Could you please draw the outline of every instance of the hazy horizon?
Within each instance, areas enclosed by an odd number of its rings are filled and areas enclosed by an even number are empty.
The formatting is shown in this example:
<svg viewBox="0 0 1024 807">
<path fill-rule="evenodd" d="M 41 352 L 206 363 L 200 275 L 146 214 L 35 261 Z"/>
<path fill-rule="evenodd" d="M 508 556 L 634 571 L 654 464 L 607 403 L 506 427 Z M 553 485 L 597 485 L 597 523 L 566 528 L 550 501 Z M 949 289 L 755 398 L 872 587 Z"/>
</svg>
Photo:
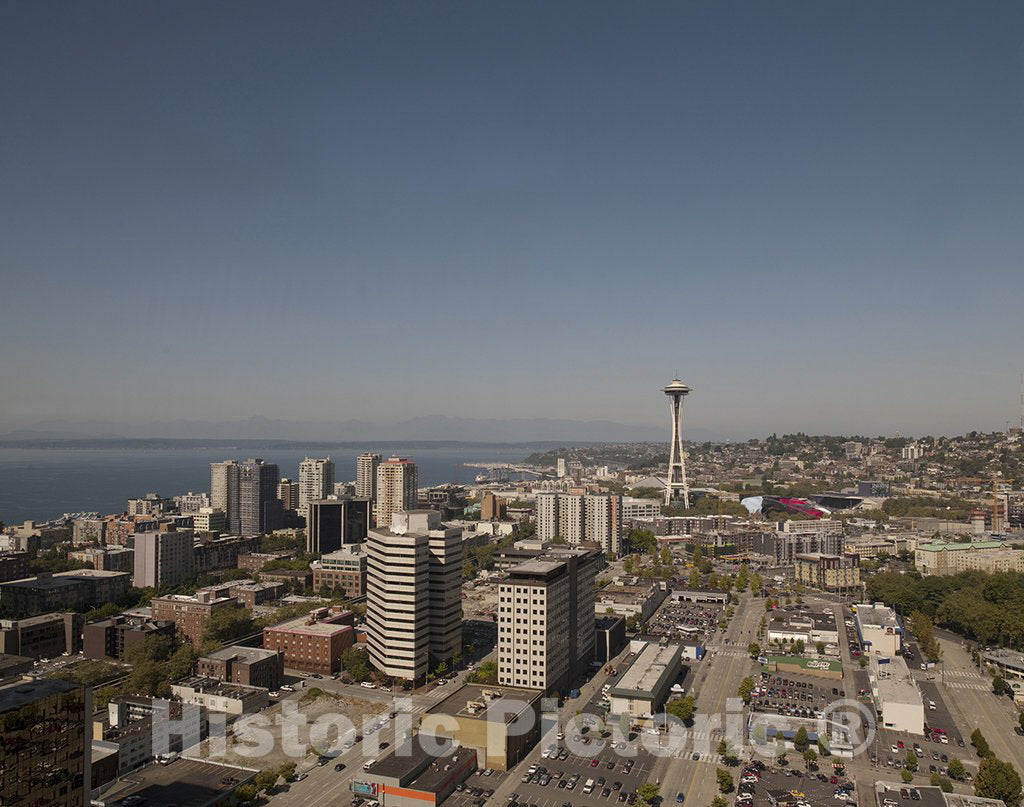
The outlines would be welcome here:
<svg viewBox="0 0 1024 807">
<path fill-rule="evenodd" d="M 601 2 L 542 4 L 354 4 L 64 3 L 6 4 L 0 18 L 0 264 L 1 270 L 0 433 L 54 424 L 111 423 L 114 433 L 151 424 L 240 422 L 256 416 L 296 424 L 400 424 L 426 414 L 472 419 L 607 422 L 668 437 L 668 407 L 659 389 L 677 374 L 694 389 L 686 404 L 683 433 L 731 440 L 774 433 L 923 435 L 1001 430 L 1020 419 L 1021 266 L 1024 249 L 1024 6 L 955 3 L 648 6 Z"/>
</svg>

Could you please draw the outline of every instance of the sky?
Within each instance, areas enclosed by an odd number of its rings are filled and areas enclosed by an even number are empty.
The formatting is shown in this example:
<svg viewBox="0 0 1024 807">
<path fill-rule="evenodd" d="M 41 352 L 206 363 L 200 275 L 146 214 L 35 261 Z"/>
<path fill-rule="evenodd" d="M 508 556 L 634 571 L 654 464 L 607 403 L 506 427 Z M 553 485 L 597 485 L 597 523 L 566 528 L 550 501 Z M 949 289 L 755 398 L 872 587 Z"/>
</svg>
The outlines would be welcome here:
<svg viewBox="0 0 1024 807">
<path fill-rule="evenodd" d="M 706 434 L 735 438 L 776 432 L 914 434 L 1000 429 L 1020 417 L 1024 293 L 1024 5 L 1014 3 L 402 2 L 35 2 L 0 5 L 0 430 L 96 419 L 117 423 L 260 416 L 298 420 L 400 420 L 420 415 L 597 420 L 668 426 L 662 386 L 677 374 L 692 387 L 686 421 Z"/>
</svg>

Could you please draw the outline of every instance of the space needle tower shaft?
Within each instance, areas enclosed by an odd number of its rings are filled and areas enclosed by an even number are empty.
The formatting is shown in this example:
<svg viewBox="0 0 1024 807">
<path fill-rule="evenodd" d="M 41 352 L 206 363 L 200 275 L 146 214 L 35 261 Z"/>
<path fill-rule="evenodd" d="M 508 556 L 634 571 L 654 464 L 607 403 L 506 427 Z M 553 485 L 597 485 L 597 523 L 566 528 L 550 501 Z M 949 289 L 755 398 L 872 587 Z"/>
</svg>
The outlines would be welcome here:
<svg viewBox="0 0 1024 807">
<path fill-rule="evenodd" d="M 677 492 L 681 492 L 685 509 L 689 509 L 689 491 L 685 467 L 685 454 L 683 450 L 681 425 L 683 406 L 683 399 L 690 393 L 690 388 L 678 379 L 674 379 L 670 384 L 663 388 L 663 393 L 670 398 L 670 409 L 672 420 L 672 438 L 667 482 L 665 492 L 665 505 L 669 507 L 673 498 L 677 498 Z"/>
</svg>

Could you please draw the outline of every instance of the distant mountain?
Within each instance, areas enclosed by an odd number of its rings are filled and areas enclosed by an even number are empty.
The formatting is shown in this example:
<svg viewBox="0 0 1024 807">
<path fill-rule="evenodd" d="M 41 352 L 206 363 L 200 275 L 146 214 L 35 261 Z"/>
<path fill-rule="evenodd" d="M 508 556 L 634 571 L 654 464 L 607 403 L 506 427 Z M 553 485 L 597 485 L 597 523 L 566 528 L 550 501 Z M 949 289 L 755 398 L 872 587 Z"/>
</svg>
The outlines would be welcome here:
<svg viewBox="0 0 1024 807">
<path fill-rule="evenodd" d="M 668 429 L 602 420 L 586 421 L 541 418 L 525 419 L 483 419 L 428 415 L 391 423 L 349 419 L 337 422 L 310 422 L 275 419 L 259 416 L 238 420 L 211 421 L 185 420 L 131 423 L 49 421 L 0 435 L 0 440 L 19 441 L 100 438 L 128 438 L 365 441 L 444 441 L 521 443 L 554 441 L 569 443 L 666 441 Z M 688 431 L 688 439 L 707 439 Z"/>
</svg>

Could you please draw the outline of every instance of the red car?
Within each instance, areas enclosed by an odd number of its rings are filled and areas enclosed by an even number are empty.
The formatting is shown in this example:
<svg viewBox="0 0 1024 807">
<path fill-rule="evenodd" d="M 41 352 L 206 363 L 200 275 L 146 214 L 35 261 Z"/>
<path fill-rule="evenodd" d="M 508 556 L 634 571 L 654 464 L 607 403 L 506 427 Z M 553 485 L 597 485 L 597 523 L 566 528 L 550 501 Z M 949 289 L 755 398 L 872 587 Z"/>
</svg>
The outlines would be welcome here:
<svg viewBox="0 0 1024 807">
<path fill-rule="evenodd" d="M 591 767 L 597 767 L 599 763 L 597 759 L 596 758 L 591 761 Z"/>
</svg>

